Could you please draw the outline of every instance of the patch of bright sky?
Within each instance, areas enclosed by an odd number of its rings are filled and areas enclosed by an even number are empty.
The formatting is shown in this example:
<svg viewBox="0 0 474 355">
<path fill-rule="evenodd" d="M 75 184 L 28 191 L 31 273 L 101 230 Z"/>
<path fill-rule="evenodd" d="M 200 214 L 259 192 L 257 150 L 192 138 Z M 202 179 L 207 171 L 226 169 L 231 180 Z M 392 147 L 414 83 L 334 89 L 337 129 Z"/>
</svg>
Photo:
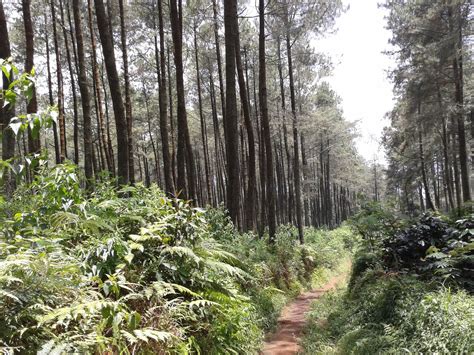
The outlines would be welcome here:
<svg viewBox="0 0 474 355">
<path fill-rule="evenodd" d="M 357 141 L 357 147 L 360 153 L 367 161 L 372 161 L 377 156 L 380 162 L 384 162 L 383 148 L 379 144 L 383 128 L 390 123 L 384 118 L 385 114 L 393 108 L 393 99 L 392 84 L 387 77 L 387 70 L 394 67 L 394 60 L 382 52 L 391 48 L 388 42 L 391 33 L 385 29 L 385 21 L 384 17 L 386 10 L 377 7 L 380 0 L 343 0 L 350 7 L 336 22 L 337 32 L 315 42 L 316 50 L 329 54 L 332 58 L 335 68 L 332 76 L 326 79 L 341 98 L 345 118 L 350 121 L 358 121 L 358 128 L 361 136 Z"/>
</svg>

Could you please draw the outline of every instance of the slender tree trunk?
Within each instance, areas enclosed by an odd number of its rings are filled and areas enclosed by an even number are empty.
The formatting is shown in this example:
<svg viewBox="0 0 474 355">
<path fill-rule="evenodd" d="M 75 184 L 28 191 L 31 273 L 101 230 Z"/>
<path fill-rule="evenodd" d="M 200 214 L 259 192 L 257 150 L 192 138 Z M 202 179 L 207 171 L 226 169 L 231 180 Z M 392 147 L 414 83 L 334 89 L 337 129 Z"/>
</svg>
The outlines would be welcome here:
<svg viewBox="0 0 474 355">
<path fill-rule="evenodd" d="M 227 183 L 227 206 L 230 215 L 235 225 L 239 225 L 240 178 L 239 150 L 238 123 L 236 88 L 235 76 L 236 72 L 236 42 L 235 37 L 238 30 L 237 15 L 237 5 L 236 0 L 229 0 L 224 2 L 225 47 L 225 62 L 226 84 L 226 112 L 224 124 L 225 131 L 226 151 L 228 180 Z"/>
<path fill-rule="evenodd" d="M 117 160 L 119 183 L 124 185 L 129 183 L 129 163 L 128 140 L 128 128 L 124 110 L 119 78 L 116 66 L 113 41 L 108 23 L 103 0 L 94 0 L 98 27 L 103 50 L 105 64 L 107 73 L 114 111 L 117 137 L 117 149 L 118 155 Z"/>
<path fill-rule="evenodd" d="M 217 109 L 215 89 L 211 68 L 209 71 L 209 78 L 211 98 L 211 103 L 212 115 L 214 134 L 214 145 L 216 165 L 217 185 L 218 191 L 216 199 L 216 204 L 225 201 L 225 168 L 223 167 L 222 150 L 222 140 L 219 125 L 217 114 Z"/>
<path fill-rule="evenodd" d="M 0 119 L 2 138 L 2 160 L 8 160 L 14 157 L 15 151 L 15 137 L 13 131 L 8 126 L 10 123 L 11 118 L 13 118 L 15 114 L 15 108 L 12 104 L 5 105 L 1 96 L 0 99 Z M 7 22 L 3 6 L 2 0 L 0 0 L 0 59 L 7 59 L 11 57 L 11 51 L 8 31 Z M 15 187 L 14 182 L 15 182 L 11 171 L 7 170 L 4 173 L 3 179 L 6 196 L 10 197 L 13 193 Z M 9 74 L 10 80 L 3 72 L 2 74 L 3 82 L 6 86 L 14 80 L 12 71 Z"/>
<path fill-rule="evenodd" d="M 84 163 L 85 175 L 88 182 L 93 178 L 93 160 L 92 137 L 91 111 L 89 89 L 87 77 L 84 48 L 84 42 L 83 38 L 80 0 L 73 0 L 73 10 L 76 38 L 78 62 L 79 66 L 79 86 L 81 95 L 81 99 L 83 119 L 84 158 Z"/>
<path fill-rule="evenodd" d="M 296 214 L 296 218 L 300 243 L 304 242 L 301 199 L 301 185 L 299 153 L 298 132 L 298 127 L 296 109 L 295 89 L 294 85 L 293 70 L 291 47 L 290 33 L 288 29 L 286 36 L 286 45 L 288 61 L 288 66 L 290 90 L 290 96 L 293 124 L 293 143 L 294 147 L 293 168 L 294 179 Z M 288 28 L 288 20 L 286 25 Z"/>
<path fill-rule="evenodd" d="M 215 46 L 217 63 L 219 81 L 220 93 L 222 112 L 223 119 L 225 123 L 225 94 L 223 81 L 222 68 L 221 54 L 220 47 L 219 36 L 218 13 L 217 2 L 216 0 L 212 0 L 213 8 L 214 33 Z"/>
<path fill-rule="evenodd" d="M 454 56 L 452 66 L 455 91 L 456 117 L 458 134 L 459 154 L 459 161 L 461 173 L 461 183 L 464 203 L 471 200 L 470 186 L 468 163 L 467 147 L 465 131 L 464 114 L 464 99 L 463 76 L 463 41 L 462 34 L 461 11 L 461 3 L 455 5 L 454 10 L 452 5 L 448 7 L 448 14 L 450 21 L 451 30 L 455 39 L 453 48 Z"/>
<path fill-rule="evenodd" d="M 457 144 L 456 139 L 456 135 L 454 131 L 452 133 L 452 154 L 453 168 L 453 172 L 455 188 L 456 202 L 456 206 L 459 210 L 462 204 L 462 197 L 461 184 L 458 163 L 457 148 L 459 147 Z M 452 120 L 452 124 L 454 127 L 455 122 L 454 117 Z"/>
<path fill-rule="evenodd" d="M 162 150 L 164 175 L 165 181 L 165 191 L 170 194 L 175 194 L 175 191 L 173 177 L 173 168 L 171 160 L 169 142 L 168 124 L 167 105 L 167 85 L 166 68 L 165 49 L 164 26 L 163 21 L 162 0 L 158 0 L 158 22 L 160 41 L 160 62 L 155 64 L 161 69 L 161 71 L 159 90 L 159 103 L 160 129 Z M 155 52 L 159 52 L 158 51 L 155 38 Z"/>
<path fill-rule="evenodd" d="M 146 114 L 147 120 L 148 132 L 154 156 L 155 164 L 155 173 L 158 181 L 159 179 L 159 168 L 158 155 L 153 134 L 151 119 L 151 115 L 149 105 L 149 98 L 145 87 L 143 84 L 143 93 L 142 93 L 145 104 Z"/>
<path fill-rule="evenodd" d="M 266 197 L 269 232 L 269 239 L 270 243 L 274 243 L 276 230 L 275 212 L 275 193 L 273 173 L 274 170 L 273 163 L 270 128 L 267 99 L 266 66 L 265 49 L 265 7 L 264 0 L 259 0 L 259 76 L 259 100 L 261 120 L 263 131 L 266 159 Z"/>
<path fill-rule="evenodd" d="M 130 87 L 129 68 L 128 63 L 127 40 L 125 20 L 125 13 L 124 4 L 123 0 L 119 0 L 120 25 L 121 33 L 121 43 L 123 66 L 125 99 L 125 114 L 127 123 L 128 141 L 128 151 L 129 157 L 128 161 L 129 167 L 129 179 L 132 184 L 135 182 L 134 159 L 133 150 L 133 124 L 132 107 L 130 91 Z"/>
<path fill-rule="evenodd" d="M 101 135 L 103 143 L 107 165 L 108 170 L 115 176 L 115 162 L 110 129 L 110 118 L 109 101 L 104 68 L 103 62 L 102 61 L 100 71 L 100 73 L 98 68 L 97 81 L 97 96 L 98 102 L 100 102 L 98 119 L 100 118 L 99 126 L 101 130 Z M 102 107 L 101 93 L 103 92 L 103 101 L 104 107 Z"/>
<path fill-rule="evenodd" d="M 194 169 L 194 163 L 186 114 L 186 110 L 184 86 L 184 74 L 182 50 L 182 16 L 181 11 L 182 7 L 181 0 L 179 0 L 179 13 L 178 10 L 178 5 L 176 0 L 170 0 L 170 14 L 172 35 L 174 46 L 174 59 L 176 71 L 177 106 L 178 138 L 177 167 L 178 172 L 177 181 L 177 192 L 182 194 L 182 198 L 188 198 L 193 199 L 195 196 L 194 184 L 195 186 Z"/>
<path fill-rule="evenodd" d="M 249 230 L 255 230 L 256 221 L 255 219 L 256 211 L 257 184 L 256 177 L 255 144 L 254 135 L 250 114 L 250 106 L 249 101 L 242 63 L 240 51 L 240 37 L 237 31 L 235 37 L 236 62 L 238 77 L 240 97 L 242 106 L 245 125 L 247 133 L 248 151 L 248 185 L 245 202 L 245 212 L 246 228 Z"/>
<path fill-rule="evenodd" d="M 62 25 L 64 42 L 65 47 L 66 51 L 66 57 L 68 65 L 71 87 L 71 92 L 73 100 L 73 136 L 74 158 L 74 163 L 77 164 L 79 163 L 79 145 L 78 138 L 79 140 L 78 110 L 78 106 L 76 92 L 76 81 L 73 68 L 72 61 L 71 53 L 69 45 L 68 36 L 68 32 L 65 24 L 65 20 L 63 4 L 63 0 L 59 0 L 60 12 L 60 17 Z M 74 46 L 74 42 L 72 42 L 72 46 Z"/>
<path fill-rule="evenodd" d="M 71 45 L 74 62 L 74 68 L 75 74 L 77 78 L 77 83 L 79 80 L 79 70 L 76 46 L 76 41 L 74 33 L 74 29 L 72 21 L 71 10 L 71 3 L 70 1 L 66 3 L 67 16 L 69 28 L 68 32 L 71 40 Z M 74 158 L 76 164 L 79 164 L 80 156 L 79 152 L 80 148 L 79 139 L 79 118 L 77 97 L 77 93 L 74 87 L 73 94 L 73 102 L 75 102 L 74 111 L 74 142 L 75 154 Z"/>
<path fill-rule="evenodd" d="M 438 101 L 438 105 L 442 116 L 442 135 L 443 149 L 444 167 L 445 183 L 447 191 L 448 202 L 447 203 L 449 210 L 454 208 L 453 193 L 453 189 L 451 171 L 451 166 L 449 156 L 449 138 L 447 132 L 447 124 L 445 115 L 442 109 L 443 107 L 441 94 L 439 86 L 437 88 Z"/>
<path fill-rule="evenodd" d="M 201 135 L 203 147 L 204 163 L 205 176 L 206 184 L 206 203 L 211 204 L 211 195 L 210 170 L 208 158 L 209 156 L 208 152 L 207 137 L 207 128 L 204 116 L 201 90 L 201 79 L 199 61 L 199 56 L 197 38 L 197 24 L 195 23 L 193 28 L 194 34 L 194 49 L 196 69 L 197 90 L 198 96 L 198 105 L 199 113 L 201 128 Z"/>
<path fill-rule="evenodd" d="M 168 81 L 168 88 L 169 110 L 170 137 L 170 147 L 171 161 L 173 180 L 173 185 L 176 191 L 177 178 L 176 173 L 177 173 L 176 154 L 176 146 L 174 117 L 173 114 L 173 94 L 171 76 L 171 70 L 170 53 L 169 46 L 167 46 L 167 71 L 169 80 Z"/>
<path fill-rule="evenodd" d="M 431 197 L 428 181 L 426 173 L 425 160 L 424 155 L 423 144 L 421 128 L 420 126 L 418 133 L 419 143 L 419 149 L 421 168 L 422 175 L 423 185 L 425 192 L 425 196 L 427 207 L 428 208 L 434 211 L 435 211 L 435 208 L 433 203 Z"/>
<path fill-rule="evenodd" d="M 327 219 L 327 223 L 329 228 L 333 228 L 333 206 L 332 202 L 331 179 L 331 169 L 330 148 L 329 150 L 330 144 L 329 139 L 327 139 L 326 170 L 325 168 L 326 178 L 325 176 L 326 182 L 326 199 Z"/>
<path fill-rule="evenodd" d="M 26 54 L 25 59 L 25 72 L 30 73 L 34 66 L 34 34 L 31 16 L 31 11 L 30 7 L 31 3 L 31 0 L 22 0 L 22 6 L 23 18 L 25 33 Z M 39 153 L 41 148 L 39 132 L 38 131 L 34 137 L 30 128 L 28 128 L 28 151 L 30 154 Z M 37 113 L 37 105 L 36 88 L 34 87 L 32 95 L 30 100 L 27 105 L 27 113 L 32 114 Z"/>
<path fill-rule="evenodd" d="M 107 167 L 114 177 L 115 175 L 115 169 L 112 162 L 113 156 L 111 152 L 111 144 L 106 136 L 106 129 L 104 123 L 104 115 L 102 105 L 102 97 L 100 87 L 100 77 L 97 59 L 95 33 L 93 23 L 93 16 L 91 0 L 88 0 L 88 13 L 89 17 L 88 21 L 90 36 L 91 36 L 92 68 L 94 89 L 96 106 L 97 128 L 98 132 L 99 148 L 98 156 L 101 157 L 104 155 L 107 163 Z M 107 106 L 107 97 L 105 97 L 105 102 Z M 105 81 L 104 83 L 104 94 L 105 92 Z"/>
<path fill-rule="evenodd" d="M 52 85 L 51 63 L 50 58 L 49 35 L 48 28 L 47 13 L 46 9 L 44 14 L 45 26 L 45 33 L 46 53 L 47 75 L 48 87 L 48 91 L 49 105 L 53 107 L 54 103 Z M 58 128 L 56 122 L 53 122 L 53 132 L 54 140 L 55 156 L 55 160 L 56 164 L 60 164 L 60 151 L 58 133 Z"/>
<path fill-rule="evenodd" d="M 57 88 L 58 90 L 57 95 L 58 117 L 59 132 L 60 150 L 60 162 L 63 162 L 67 157 L 66 127 L 65 123 L 64 104 L 63 80 L 62 76 L 61 61 L 61 55 L 59 46 L 59 42 L 57 30 L 57 25 L 55 4 L 55 0 L 50 0 L 51 16 L 52 17 L 53 33 L 54 46 L 56 61 Z"/>
</svg>

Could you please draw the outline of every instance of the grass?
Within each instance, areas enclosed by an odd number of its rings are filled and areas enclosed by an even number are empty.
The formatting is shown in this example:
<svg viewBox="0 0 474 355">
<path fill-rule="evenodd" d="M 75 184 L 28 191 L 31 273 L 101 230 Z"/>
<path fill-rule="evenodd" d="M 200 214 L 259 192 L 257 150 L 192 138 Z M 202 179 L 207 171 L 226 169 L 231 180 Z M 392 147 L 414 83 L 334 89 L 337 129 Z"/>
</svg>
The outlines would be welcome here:
<svg viewBox="0 0 474 355">
<path fill-rule="evenodd" d="M 194 208 L 185 201 L 170 199 L 155 186 L 148 188 L 140 184 L 117 191 L 113 182 L 106 179 L 96 185 L 93 193 L 87 194 L 81 189 L 76 166 L 66 164 L 40 170 L 32 184 L 19 186 L 12 201 L 0 201 L 0 301 L 0 353 L 52 353 L 57 352 L 80 353 L 140 353 L 201 354 L 258 353 L 264 334 L 273 328 L 283 306 L 302 291 L 324 283 L 345 259 L 351 248 L 353 235 L 347 227 L 332 231 L 305 230 L 306 244 L 300 246 L 295 227 L 280 226 L 275 245 L 269 245 L 266 238 L 259 239 L 254 233 L 239 234 L 223 211 Z"/>
<path fill-rule="evenodd" d="M 350 288 L 341 288 L 327 293 L 314 303 L 308 317 L 308 322 L 302 342 L 303 354 L 416 354 L 447 353 L 468 354 L 474 352 L 474 298 L 464 291 L 455 291 L 445 288 L 438 288 L 431 284 L 420 281 L 408 275 L 389 274 L 379 269 L 366 269 L 354 282 Z"/>
</svg>

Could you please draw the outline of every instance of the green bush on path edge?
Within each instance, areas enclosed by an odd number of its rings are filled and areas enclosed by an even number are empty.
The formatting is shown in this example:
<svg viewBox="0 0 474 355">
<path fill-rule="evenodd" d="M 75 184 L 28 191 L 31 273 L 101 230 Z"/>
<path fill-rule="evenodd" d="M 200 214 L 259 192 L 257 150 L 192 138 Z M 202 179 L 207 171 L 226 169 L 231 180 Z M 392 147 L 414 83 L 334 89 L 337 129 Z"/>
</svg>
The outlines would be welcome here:
<svg viewBox="0 0 474 355">
<path fill-rule="evenodd" d="M 473 245 L 473 216 L 468 215 L 458 220 L 451 221 L 445 217 L 424 216 L 414 221 L 400 221 L 396 223 L 387 223 L 388 217 L 394 215 L 370 205 L 352 220 L 353 229 L 368 232 L 361 244 L 353 262 L 352 274 L 347 287 L 327 294 L 313 304 L 308 320 L 302 345 L 304 354 L 474 354 L 474 299 L 472 295 Z"/>
<path fill-rule="evenodd" d="M 76 168 L 66 164 L 49 169 L 43 166 L 31 185 L 19 187 L 12 200 L 0 202 L 0 325 L 0 352 L 32 354 L 88 353 L 153 354 L 246 354 L 257 353 L 261 346 L 264 333 L 272 329 L 283 306 L 304 289 L 324 282 L 331 270 L 335 270 L 354 245 L 353 234 L 347 227 L 330 232 L 306 229 L 306 245 L 298 245 L 296 229 L 289 227 L 280 227 L 275 246 L 269 247 L 265 239 L 258 239 L 254 234 L 237 234 L 223 211 L 194 208 L 184 201 L 167 198 L 155 185 L 149 188 L 139 185 L 117 190 L 109 179 L 104 179 L 88 195 L 80 188 Z"/>
</svg>

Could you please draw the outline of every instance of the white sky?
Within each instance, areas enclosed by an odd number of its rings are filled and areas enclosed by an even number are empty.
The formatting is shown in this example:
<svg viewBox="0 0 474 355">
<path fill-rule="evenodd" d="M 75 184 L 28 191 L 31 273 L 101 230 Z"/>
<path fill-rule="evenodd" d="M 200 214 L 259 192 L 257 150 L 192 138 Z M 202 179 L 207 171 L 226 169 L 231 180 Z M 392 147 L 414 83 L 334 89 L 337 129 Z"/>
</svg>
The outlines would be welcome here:
<svg viewBox="0 0 474 355">
<path fill-rule="evenodd" d="M 386 71 L 394 66 L 393 60 L 381 52 L 390 48 L 388 41 L 391 35 L 385 28 L 384 9 L 379 9 L 377 3 L 381 0 L 344 0 L 345 4 L 350 6 L 349 10 L 338 19 L 336 23 L 337 32 L 317 41 L 315 44 L 318 51 L 325 52 L 332 56 L 335 67 L 333 76 L 326 79 L 341 98 L 345 117 L 350 121 L 360 121 L 358 125 L 361 136 L 356 143 L 361 155 L 367 160 L 373 160 L 376 153 L 383 162 L 383 149 L 379 149 L 379 143 L 383 127 L 390 123 L 384 119 L 385 113 L 391 110 L 393 106 L 392 84 L 387 77 Z"/>
</svg>

